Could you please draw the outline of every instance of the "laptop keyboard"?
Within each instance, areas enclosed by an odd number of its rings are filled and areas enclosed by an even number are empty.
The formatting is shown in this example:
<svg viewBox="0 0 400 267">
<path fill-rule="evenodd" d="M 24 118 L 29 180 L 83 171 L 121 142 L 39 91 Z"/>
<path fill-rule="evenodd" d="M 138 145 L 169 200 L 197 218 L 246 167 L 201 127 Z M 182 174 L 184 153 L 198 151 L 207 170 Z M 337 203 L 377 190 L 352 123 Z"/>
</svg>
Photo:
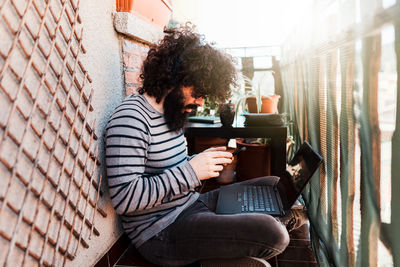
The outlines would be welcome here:
<svg viewBox="0 0 400 267">
<path fill-rule="evenodd" d="M 242 211 L 260 212 L 271 211 L 275 211 L 276 208 L 272 199 L 273 190 L 269 187 L 263 186 L 255 186 L 244 186 Z"/>
</svg>

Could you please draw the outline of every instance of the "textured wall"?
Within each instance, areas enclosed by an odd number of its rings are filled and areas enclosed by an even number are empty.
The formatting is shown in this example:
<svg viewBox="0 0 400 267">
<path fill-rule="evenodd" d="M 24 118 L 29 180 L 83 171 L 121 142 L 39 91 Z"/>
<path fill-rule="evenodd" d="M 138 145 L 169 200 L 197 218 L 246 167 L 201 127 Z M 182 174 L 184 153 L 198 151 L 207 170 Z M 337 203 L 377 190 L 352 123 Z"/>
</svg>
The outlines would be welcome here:
<svg viewBox="0 0 400 267">
<path fill-rule="evenodd" d="M 53 265 L 92 265 L 112 244 L 121 232 L 102 180 L 102 138 L 104 126 L 111 112 L 124 96 L 120 41 L 112 26 L 112 12 L 115 8 L 112 1 L 100 2 L 72 0 L 26 1 L 2 0 L 0 4 L 0 188 L 0 265 L 18 266 Z"/>
</svg>

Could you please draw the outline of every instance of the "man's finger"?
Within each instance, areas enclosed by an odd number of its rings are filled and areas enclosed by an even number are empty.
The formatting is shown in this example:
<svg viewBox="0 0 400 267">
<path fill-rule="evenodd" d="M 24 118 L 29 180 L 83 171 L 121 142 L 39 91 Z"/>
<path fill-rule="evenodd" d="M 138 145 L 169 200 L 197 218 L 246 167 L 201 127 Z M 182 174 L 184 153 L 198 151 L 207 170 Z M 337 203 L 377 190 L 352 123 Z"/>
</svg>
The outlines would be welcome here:
<svg viewBox="0 0 400 267">
<path fill-rule="evenodd" d="M 210 152 L 213 158 L 230 158 L 232 157 L 232 153 L 223 151 L 210 151 Z"/>
<path fill-rule="evenodd" d="M 223 166 L 221 165 L 215 165 L 215 168 L 214 166 L 213 171 L 215 171 L 219 172 L 223 170 Z"/>
<path fill-rule="evenodd" d="M 219 176 L 219 172 L 211 172 L 210 174 L 210 178 L 217 177 Z"/>
<path fill-rule="evenodd" d="M 212 147 L 206 150 L 207 151 L 226 151 L 226 147 L 224 146 L 220 146 L 218 147 Z"/>
<path fill-rule="evenodd" d="M 221 157 L 219 158 L 215 158 L 213 159 L 213 163 L 216 165 L 231 164 L 232 162 L 232 158 L 225 158 Z"/>
</svg>

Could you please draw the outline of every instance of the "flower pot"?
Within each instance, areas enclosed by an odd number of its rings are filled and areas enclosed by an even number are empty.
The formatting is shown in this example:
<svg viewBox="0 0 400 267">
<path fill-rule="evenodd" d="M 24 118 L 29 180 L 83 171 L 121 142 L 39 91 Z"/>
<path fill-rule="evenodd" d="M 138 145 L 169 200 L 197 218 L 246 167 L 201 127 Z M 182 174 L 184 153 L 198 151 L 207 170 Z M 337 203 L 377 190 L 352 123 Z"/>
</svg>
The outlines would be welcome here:
<svg viewBox="0 0 400 267">
<path fill-rule="evenodd" d="M 237 180 L 242 181 L 258 177 L 270 175 L 270 145 L 250 144 L 244 143 L 244 139 L 240 138 L 236 139 L 237 144 L 237 148 L 246 147 L 246 150 L 238 154 L 238 159 L 236 167 Z"/>
<path fill-rule="evenodd" d="M 212 147 L 227 146 L 229 141 L 230 140 L 225 138 L 211 137 L 196 137 L 195 140 L 195 149 L 194 153 L 200 153 L 205 150 Z"/>
<path fill-rule="evenodd" d="M 262 96 L 262 102 L 261 109 L 261 113 L 277 113 L 278 101 L 279 103 L 280 96 L 278 95 L 273 95 L 269 96 Z"/>
<path fill-rule="evenodd" d="M 172 7 L 170 1 L 150 0 L 134 0 L 133 4 L 128 12 L 130 12 L 139 17 L 147 21 L 157 27 L 161 29 L 168 25 L 168 23 L 171 17 L 172 11 Z"/>
<path fill-rule="evenodd" d="M 258 113 L 258 111 L 257 98 L 254 96 L 249 96 L 251 97 L 247 97 L 246 100 L 247 108 L 249 113 Z"/>
<path fill-rule="evenodd" d="M 224 104 L 220 104 L 219 107 L 219 112 L 222 125 L 222 126 L 227 127 L 232 127 L 232 124 L 234 120 L 235 112 L 235 105 L 230 103 L 226 103 Z"/>
<path fill-rule="evenodd" d="M 270 96 L 262 96 L 261 101 L 261 107 L 260 109 L 258 108 L 257 99 L 255 96 L 251 96 L 246 98 L 246 102 L 249 114 L 250 113 L 277 113 L 277 109 L 280 97 L 279 95 L 272 95 Z"/>
<path fill-rule="evenodd" d="M 134 0 L 117 0 L 116 4 L 116 8 L 117 12 L 129 12 L 131 11 L 133 6 Z"/>
</svg>

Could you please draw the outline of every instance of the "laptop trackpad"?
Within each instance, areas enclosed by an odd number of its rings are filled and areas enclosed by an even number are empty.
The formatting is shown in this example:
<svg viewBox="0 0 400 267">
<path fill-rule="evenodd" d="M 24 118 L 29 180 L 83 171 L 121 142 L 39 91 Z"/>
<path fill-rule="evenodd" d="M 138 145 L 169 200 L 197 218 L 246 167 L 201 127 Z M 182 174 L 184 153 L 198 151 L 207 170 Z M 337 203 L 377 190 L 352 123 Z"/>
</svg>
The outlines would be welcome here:
<svg viewBox="0 0 400 267">
<path fill-rule="evenodd" d="M 233 214 L 240 213 L 242 212 L 241 208 L 243 201 L 243 196 L 241 191 L 235 186 L 228 186 L 226 187 L 221 187 L 218 198 L 216 213 L 221 214 Z"/>
</svg>

